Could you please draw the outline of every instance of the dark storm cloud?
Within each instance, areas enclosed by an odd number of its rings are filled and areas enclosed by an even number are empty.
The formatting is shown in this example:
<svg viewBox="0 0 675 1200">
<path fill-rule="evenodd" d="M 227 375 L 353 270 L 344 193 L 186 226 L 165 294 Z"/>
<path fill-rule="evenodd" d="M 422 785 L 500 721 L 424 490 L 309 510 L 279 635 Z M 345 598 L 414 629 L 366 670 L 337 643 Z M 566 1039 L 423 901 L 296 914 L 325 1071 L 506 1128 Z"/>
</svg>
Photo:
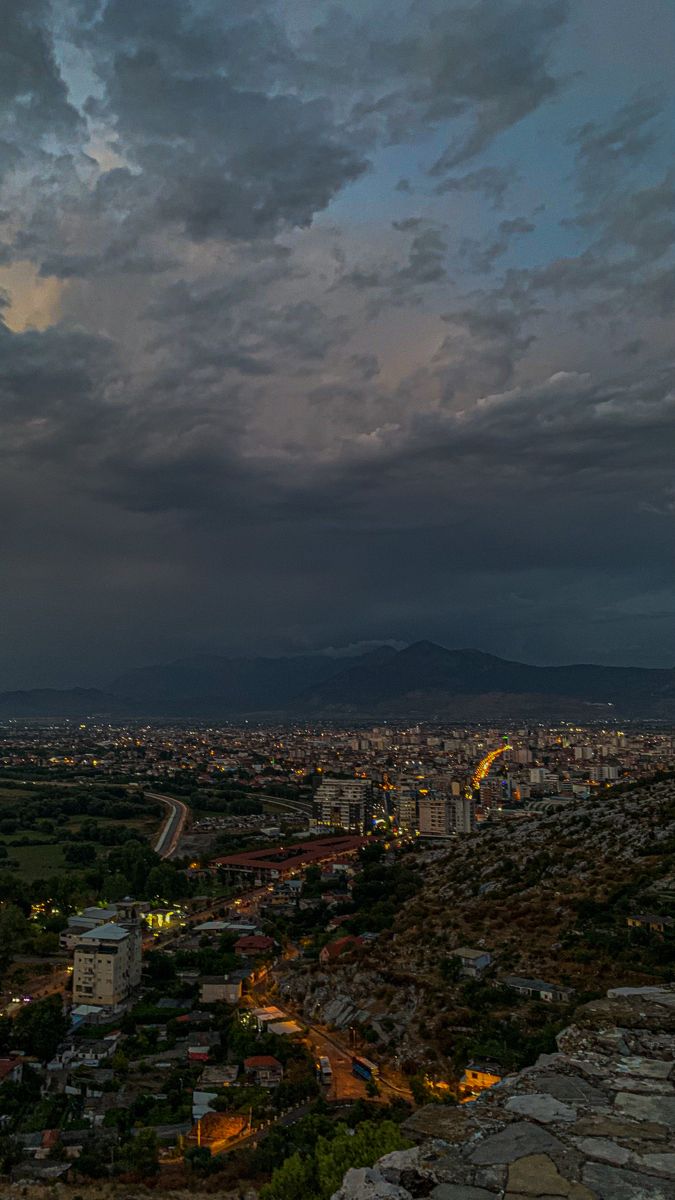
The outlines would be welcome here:
<svg viewBox="0 0 675 1200">
<path fill-rule="evenodd" d="M 663 152 L 665 109 L 643 95 L 599 116 L 591 89 L 560 48 L 570 5 L 558 0 L 295 2 L 71 0 L 7 6 L 6 113 L 0 136 L 1 267 L 7 325 L 0 328 L 0 439 L 3 554 L 12 585 L 0 598 L 0 620 L 20 651 L 2 661 L 37 665 L 29 681 L 16 666 L 15 684 L 67 680 L 99 683 L 112 668 L 201 646 L 270 651 L 371 638 L 431 636 L 546 657 L 592 651 L 599 625 L 605 655 L 656 653 L 650 614 L 669 612 L 668 544 L 672 534 L 672 399 L 666 331 L 658 324 L 675 306 L 672 248 L 674 186 Z M 50 653 L 55 664 L 49 680 L 38 669 Z"/>
<path fill-rule="evenodd" d="M 3 32 L 0 47 L 0 128 L 4 137 L 16 142 L 14 153 L 21 155 L 28 137 L 33 145 L 47 137 L 73 137 L 81 127 L 81 117 L 69 102 L 66 89 L 55 60 L 49 27 L 50 7 L 46 0 L 21 0 L 20 4 L 4 0 L 0 7 L 0 26 Z"/>
<path fill-rule="evenodd" d="M 365 6 L 361 17 L 346 6 L 333 6 L 324 22 L 316 27 L 301 48 L 305 79 L 325 78 L 338 85 L 364 89 L 364 96 L 352 106 L 352 123 L 378 123 L 393 142 L 408 136 L 415 125 L 434 125 L 448 119 L 462 119 L 466 125 L 436 162 L 436 173 L 453 168 L 483 150 L 499 132 L 515 124 L 556 93 L 558 83 L 548 64 L 552 39 L 566 19 L 569 8 L 566 0 L 545 0 L 535 6 L 515 0 L 480 0 L 472 4 L 449 4 L 431 0 L 429 4 L 392 3 L 385 6 Z M 384 18 L 376 24 L 369 18 Z"/>
</svg>

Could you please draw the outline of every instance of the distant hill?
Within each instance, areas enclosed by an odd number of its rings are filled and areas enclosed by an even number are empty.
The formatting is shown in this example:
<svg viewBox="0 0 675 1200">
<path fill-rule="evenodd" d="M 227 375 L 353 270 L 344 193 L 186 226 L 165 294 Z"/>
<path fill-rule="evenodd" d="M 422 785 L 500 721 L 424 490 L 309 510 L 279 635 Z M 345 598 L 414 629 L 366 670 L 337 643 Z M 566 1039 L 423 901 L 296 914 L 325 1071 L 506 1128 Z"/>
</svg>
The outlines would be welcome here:
<svg viewBox="0 0 675 1200">
<path fill-rule="evenodd" d="M 0 693 L 0 717 L 59 717 L 94 716 L 216 719 L 256 713 L 290 717 L 377 718 L 395 717 L 455 720 L 560 719 L 581 720 L 635 718 L 675 719 L 675 670 L 587 665 L 541 667 L 507 660 L 472 649 L 453 650 L 422 640 L 398 652 L 387 645 L 359 657 L 346 659 L 320 655 L 277 658 L 230 658 L 223 656 L 199 655 L 126 672 L 102 689 L 41 690 Z"/>
<path fill-rule="evenodd" d="M 274 658 L 229 658 L 222 656 L 199 655 L 166 664 L 131 670 L 108 685 L 111 693 L 149 711 L 172 715 L 221 715 L 261 711 L 283 711 L 292 703 L 295 697 L 321 685 L 345 670 L 345 660 L 323 655 Z M 376 668 L 396 652 L 387 646 L 349 661 Z"/>
<path fill-rule="evenodd" d="M 375 715 L 437 715 L 459 720 L 486 717 L 518 716 L 602 717 L 603 712 L 625 715 L 666 716 L 675 713 L 675 669 L 617 668 L 582 664 L 557 667 L 540 667 L 506 660 L 475 650 L 450 650 L 430 642 L 420 641 L 378 663 L 357 663 L 306 692 L 294 702 L 303 709 L 335 713 L 367 713 Z"/>
</svg>

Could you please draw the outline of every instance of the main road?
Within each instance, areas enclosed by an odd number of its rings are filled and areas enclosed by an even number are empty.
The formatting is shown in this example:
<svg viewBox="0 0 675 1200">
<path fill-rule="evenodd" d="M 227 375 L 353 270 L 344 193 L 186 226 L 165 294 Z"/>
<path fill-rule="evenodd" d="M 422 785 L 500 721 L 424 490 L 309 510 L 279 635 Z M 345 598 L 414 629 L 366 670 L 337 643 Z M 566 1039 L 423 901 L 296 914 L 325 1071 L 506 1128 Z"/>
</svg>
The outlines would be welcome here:
<svg viewBox="0 0 675 1200">
<path fill-rule="evenodd" d="M 170 810 L 154 849 L 161 858 L 168 859 L 174 854 L 185 826 L 189 811 L 188 806 L 182 801 L 174 797 L 151 792 L 144 793 L 148 799 L 156 800 L 167 806 Z"/>
</svg>

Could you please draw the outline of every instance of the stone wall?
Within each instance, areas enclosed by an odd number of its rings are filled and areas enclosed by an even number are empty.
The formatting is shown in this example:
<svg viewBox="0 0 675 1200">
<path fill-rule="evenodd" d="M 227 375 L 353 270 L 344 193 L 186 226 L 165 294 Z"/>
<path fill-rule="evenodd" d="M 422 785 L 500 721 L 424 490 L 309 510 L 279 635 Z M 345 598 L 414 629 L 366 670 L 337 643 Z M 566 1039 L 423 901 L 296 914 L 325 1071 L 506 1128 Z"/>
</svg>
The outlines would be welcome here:
<svg viewBox="0 0 675 1200">
<path fill-rule="evenodd" d="M 412 1149 L 388 1155 L 371 1168 L 349 1170 L 333 1200 L 414 1200 L 418 1197 L 451 1200 L 675 1200 L 675 985 L 661 988 L 617 989 L 578 1010 L 575 1024 L 558 1035 L 558 1053 L 541 1057 L 534 1066 L 510 1077 L 471 1104 L 455 1107 L 429 1105 L 415 1112 L 403 1126 L 403 1132 L 416 1144 Z"/>
</svg>

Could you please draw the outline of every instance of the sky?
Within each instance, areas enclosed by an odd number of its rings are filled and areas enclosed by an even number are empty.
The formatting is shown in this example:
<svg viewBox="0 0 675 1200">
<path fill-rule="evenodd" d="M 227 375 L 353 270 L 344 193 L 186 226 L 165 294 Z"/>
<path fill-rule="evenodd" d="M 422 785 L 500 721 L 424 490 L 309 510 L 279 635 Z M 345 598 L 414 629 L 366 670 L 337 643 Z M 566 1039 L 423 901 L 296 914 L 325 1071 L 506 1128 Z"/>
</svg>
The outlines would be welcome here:
<svg viewBox="0 0 675 1200">
<path fill-rule="evenodd" d="M 672 367 L 675 299 L 674 6 L 667 0 L 136 0 L 0 0 L 0 688 L 104 684 L 126 668 L 195 653 L 283 654 L 429 639 L 536 663 L 577 662 L 675 666 L 675 402 Z"/>
</svg>

